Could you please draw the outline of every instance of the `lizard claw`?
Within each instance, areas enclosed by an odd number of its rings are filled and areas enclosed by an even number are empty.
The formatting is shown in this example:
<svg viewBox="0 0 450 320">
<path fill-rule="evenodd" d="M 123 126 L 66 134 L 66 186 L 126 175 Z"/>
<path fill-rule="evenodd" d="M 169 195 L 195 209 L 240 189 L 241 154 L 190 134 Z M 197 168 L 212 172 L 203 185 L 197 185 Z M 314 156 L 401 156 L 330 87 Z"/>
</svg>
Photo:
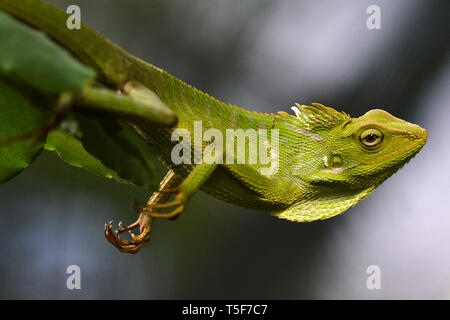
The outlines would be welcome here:
<svg viewBox="0 0 450 320">
<path fill-rule="evenodd" d="M 125 227 L 120 221 L 118 230 L 113 230 L 112 225 L 112 220 L 109 224 L 105 224 L 105 231 L 104 233 L 107 240 L 112 244 L 121 252 L 132 253 L 136 253 L 149 242 L 152 222 L 152 218 L 145 214 L 141 214 L 137 220 L 137 221 Z M 133 240 L 128 240 L 120 238 L 120 233 L 126 232 L 124 231 L 128 231 L 132 239 Z M 140 232 L 138 236 L 134 235 L 131 230 L 139 226 Z"/>
</svg>

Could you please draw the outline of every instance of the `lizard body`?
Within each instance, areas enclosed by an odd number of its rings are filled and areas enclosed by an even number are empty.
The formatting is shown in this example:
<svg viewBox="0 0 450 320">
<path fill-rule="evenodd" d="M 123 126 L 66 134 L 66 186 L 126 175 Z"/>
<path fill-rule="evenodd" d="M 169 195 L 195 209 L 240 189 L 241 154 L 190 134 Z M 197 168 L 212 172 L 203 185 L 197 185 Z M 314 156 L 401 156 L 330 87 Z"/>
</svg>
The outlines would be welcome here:
<svg viewBox="0 0 450 320">
<path fill-rule="evenodd" d="M 164 71 L 129 54 L 85 25 L 79 30 L 70 30 L 65 27 L 67 15 L 48 5 L 35 0 L 0 0 L 0 8 L 46 33 L 98 73 L 98 80 L 110 88 L 128 93 L 140 87 L 156 95 L 160 101 L 176 114 L 179 123 L 174 127 L 167 128 L 151 125 L 144 121 L 136 120 L 131 122 L 137 132 L 158 149 L 165 162 L 183 181 L 177 191 L 176 201 L 153 208 L 176 207 L 171 213 L 166 214 L 148 210 L 149 215 L 155 217 L 173 217 L 180 213 L 189 199 L 196 191 L 201 190 L 219 199 L 248 208 L 269 212 L 281 218 L 299 222 L 330 218 L 343 212 L 367 196 L 377 187 L 406 163 L 420 150 L 427 140 L 427 133 L 425 129 L 397 118 L 382 110 L 375 109 L 358 118 L 352 118 L 346 114 L 318 104 L 311 106 L 297 105 L 293 108 L 295 115 L 280 112 L 276 114 L 264 114 L 248 111 L 222 102 L 190 86 Z M 262 137 L 269 150 L 275 129 L 279 143 L 276 158 L 269 168 L 259 163 L 252 164 L 220 163 L 188 163 L 174 165 L 171 160 L 172 150 L 178 142 L 171 139 L 175 130 L 182 129 L 194 134 L 196 122 L 201 122 L 203 132 L 213 128 L 225 137 L 228 129 L 254 130 L 259 138 L 261 130 L 267 130 L 267 136 Z M 222 159 L 236 157 L 225 152 L 214 156 Z M 248 141 L 243 152 L 248 156 L 251 147 Z M 203 141 L 200 149 L 204 152 L 208 143 Z M 267 169 L 266 174 L 261 174 L 261 169 Z"/>
</svg>

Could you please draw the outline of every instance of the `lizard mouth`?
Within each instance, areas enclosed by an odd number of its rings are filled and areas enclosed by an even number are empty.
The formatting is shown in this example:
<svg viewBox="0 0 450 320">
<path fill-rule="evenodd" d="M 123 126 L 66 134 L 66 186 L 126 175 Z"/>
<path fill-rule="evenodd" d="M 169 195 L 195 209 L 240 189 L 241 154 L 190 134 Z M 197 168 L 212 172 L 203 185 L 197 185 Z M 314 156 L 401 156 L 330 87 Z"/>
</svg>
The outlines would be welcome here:
<svg viewBox="0 0 450 320">
<path fill-rule="evenodd" d="M 422 146 L 423 145 L 427 142 L 428 137 L 428 133 L 426 129 L 422 129 L 421 134 L 420 132 L 419 139 L 421 139 L 423 142 Z"/>
<path fill-rule="evenodd" d="M 414 155 L 418 153 L 425 144 L 427 141 L 428 137 L 428 133 L 426 129 L 420 128 L 414 135 L 410 136 L 411 140 L 415 141 L 415 142 L 411 148 L 410 146 L 410 152 L 406 151 L 408 153 L 412 153 L 412 155 Z M 407 148 L 401 148 L 404 149 L 409 149 Z"/>
<path fill-rule="evenodd" d="M 427 140 L 428 135 L 426 130 L 424 128 L 424 133 L 420 135 L 415 138 L 416 143 L 404 147 L 392 152 L 390 155 L 393 156 L 403 155 L 403 157 L 408 159 L 408 161 L 416 155 L 422 148 L 425 144 Z"/>
</svg>

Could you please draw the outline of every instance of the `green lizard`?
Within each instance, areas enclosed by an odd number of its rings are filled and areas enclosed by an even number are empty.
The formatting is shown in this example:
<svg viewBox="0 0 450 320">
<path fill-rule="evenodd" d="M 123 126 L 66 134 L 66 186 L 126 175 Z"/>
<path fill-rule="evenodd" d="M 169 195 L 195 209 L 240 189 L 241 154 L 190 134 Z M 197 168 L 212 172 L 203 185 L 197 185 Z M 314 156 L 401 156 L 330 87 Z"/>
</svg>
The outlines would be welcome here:
<svg viewBox="0 0 450 320">
<path fill-rule="evenodd" d="M 139 220 L 126 227 L 122 226 L 114 233 L 111 224 L 105 227 L 106 238 L 121 251 L 134 253 L 148 243 L 153 218 L 175 218 L 183 211 L 189 200 L 197 191 L 201 190 L 217 198 L 243 207 L 269 212 L 275 216 L 292 221 L 303 222 L 330 218 L 344 212 L 369 195 L 373 190 L 410 160 L 427 142 L 427 130 L 395 117 L 382 110 L 372 110 L 357 119 L 346 114 L 318 104 L 307 106 L 296 104 L 293 116 L 282 111 L 275 114 L 261 114 L 225 104 L 177 79 L 166 72 L 129 54 L 85 25 L 79 30 L 66 29 L 67 14 L 37 0 L 0 0 L 0 8 L 33 26 L 42 30 L 98 73 L 98 81 L 110 88 L 143 100 L 150 99 L 161 110 L 165 105 L 176 115 L 178 122 L 174 127 L 160 126 L 143 121 L 139 118 L 126 118 L 134 127 L 138 133 L 157 148 L 169 170 L 158 191 L 154 193 L 147 204 L 140 209 Z M 209 144 L 205 141 L 189 147 L 194 153 L 181 163 L 173 163 L 173 151 L 180 142 L 172 137 L 175 132 L 187 133 L 195 136 L 199 123 L 205 132 L 210 129 L 216 143 L 219 136 L 225 137 L 232 130 L 241 129 L 256 133 L 256 138 L 262 141 L 270 155 L 270 163 L 239 163 L 239 154 L 248 158 L 253 150 L 250 139 L 235 149 L 214 148 L 214 152 L 206 152 Z M 134 112 L 120 106 L 106 106 L 103 110 L 124 117 Z M 139 236 L 132 235 L 132 240 L 124 240 L 117 234 L 140 226 Z M 81 98 L 73 107 L 92 107 L 91 100 Z M 82 97 L 98 95 L 98 90 L 87 88 Z M 169 202 L 170 194 L 175 194 L 174 200 Z M 170 212 L 158 212 L 165 207 Z M 199 162 L 198 155 L 204 157 Z"/>
</svg>

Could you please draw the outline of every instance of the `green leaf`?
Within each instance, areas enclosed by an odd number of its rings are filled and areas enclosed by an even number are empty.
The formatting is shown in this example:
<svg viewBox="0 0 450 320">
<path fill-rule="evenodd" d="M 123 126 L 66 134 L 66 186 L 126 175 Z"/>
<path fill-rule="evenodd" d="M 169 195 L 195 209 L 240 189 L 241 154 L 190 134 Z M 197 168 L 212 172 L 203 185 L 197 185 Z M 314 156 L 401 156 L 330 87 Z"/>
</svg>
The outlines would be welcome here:
<svg viewBox="0 0 450 320">
<path fill-rule="evenodd" d="M 0 146 L 0 183 L 8 181 L 29 165 L 39 154 L 43 148 L 45 137 L 36 137 L 18 142 L 12 142 L 15 138 L 24 136 L 48 123 L 48 115 L 38 108 L 52 107 L 56 105 L 58 94 L 65 92 L 77 91 L 87 82 L 95 77 L 95 72 L 77 61 L 64 49 L 53 42 L 43 33 L 33 29 L 0 10 L 0 37 L 1 41 L 0 52 L 0 140 L 9 140 L 8 144 Z"/>
<path fill-rule="evenodd" d="M 0 37 L 1 41 L 0 60 L 0 76 L 4 75 L 13 86 L 5 83 L 0 87 L 1 97 L 0 138 L 10 138 L 21 135 L 42 126 L 45 116 L 39 109 L 33 107 L 28 100 L 33 99 L 41 107 L 54 106 L 58 96 L 63 93 L 79 91 L 88 82 L 92 81 L 96 73 L 75 60 L 67 51 L 51 41 L 44 33 L 32 29 L 6 14 L 0 11 Z M 61 129 L 52 132 L 48 135 L 46 148 L 57 152 L 61 158 L 71 165 L 83 168 L 92 173 L 109 178 L 113 178 L 121 182 L 128 182 L 151 189 L 155 189 L 160 173 L 165 170 L 156 170 L 156 152 L 131 126 L 113 117 L 99 116 L 90 117 L 73 112 L 82 135 L 78 136 Z M 44 143 L 40 140 L 37 145 L 30 147 L 30 141 L 25 141 L 0 148 L 0 182 L 10 179 L 33 161 L 42 149 Z"/>
<path fill-rule="evenodd" d="M 85 66 L 72 57 L 67 51 L 50 40 L 43 32 L 35 30 L 18 21 L 7 14 L 0 11 L 0 37 L 1 41 L 0 58 L 0 72 L 11 78 L 18 79 L 30 86 L 44 93 L 55 93 L 78 90 L 90 79 L 94 79 L 95 73 L 93 70 Z"/>
<path fill-rule="evenodd" d="M 82 135 L 80 139 L 85 149 L 94 157 L 100 160 L 103 165 L 116 173 L 122 179 L 139 186 L 143 186 L 149 189 L 155 189 L 159 180 L 162 166 L 157 168 L 157 154 L 153 147 L 146 142 L 132 127 L 125 122 L 111 117 L 94 118 L 80 113 L 74 113 L 76 119 L 79 125 L 79 129 Z"/>
<path fill-rule="evenodd" d="M 104 166 L 101 161 L 94 157 L 85 150 L 81 142 L 72 134 L 62 129 L 58 129 L 49 133 L 45 147 L 47 150 L 54 151 L 66 162 L 73 166 L 82 168 L 94 174 L 108 178 L 113 178 L 119 182 L 128 182 L 119 177 L 116 172 Z"/>
<path fill-rule="evenodd" d="M 19 91 L 7 83 L 4 79 L 0 77 L 0 140 L 19 136 L 31 131 L 43 125 L 47 120 L 47 115 L 43 112 L 31 104 Z M 32 162 L 40 153 L 44 145 L 43 141 L 28 140 L 24 141 L 12 143 L 0 147 L 0 183 L 4 183 L 18 174 Z"/>
</svg>

